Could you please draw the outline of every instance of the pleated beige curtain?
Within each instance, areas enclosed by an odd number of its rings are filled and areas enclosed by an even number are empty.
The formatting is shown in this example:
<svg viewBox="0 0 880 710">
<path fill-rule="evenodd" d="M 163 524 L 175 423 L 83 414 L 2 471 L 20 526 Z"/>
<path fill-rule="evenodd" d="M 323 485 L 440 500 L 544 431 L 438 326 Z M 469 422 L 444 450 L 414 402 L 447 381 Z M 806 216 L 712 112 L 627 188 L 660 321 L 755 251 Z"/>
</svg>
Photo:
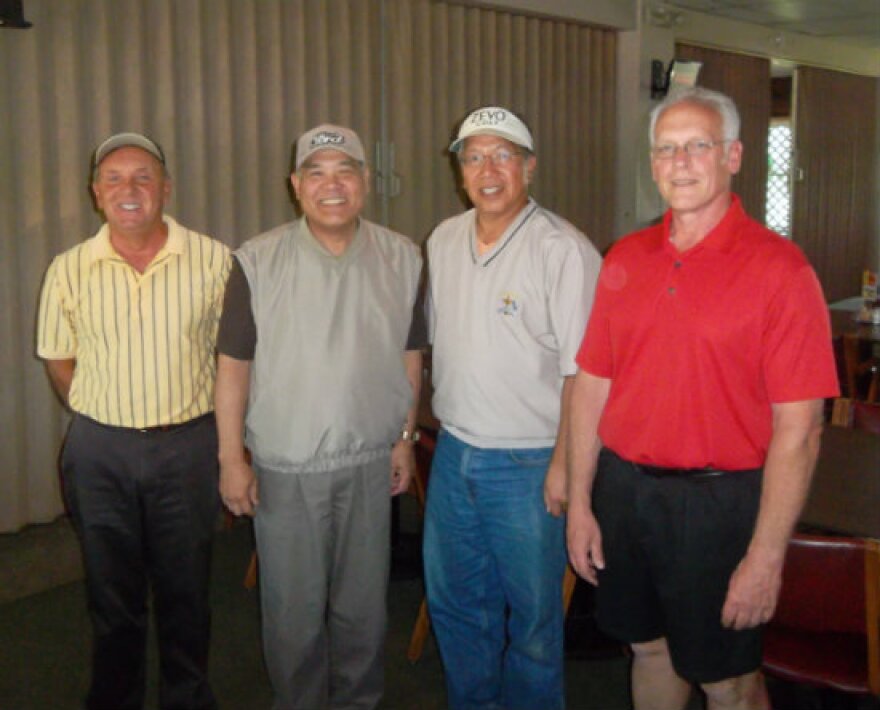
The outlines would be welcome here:
<svg viewBox="0 0 880 710">
<path fill-rule="evenodd" d="M 379 220 L 388 208 L 391 224 L 419 241 L 440 218 L 461 210 L 445 151 L 454 122 L 479 103 L 501 102 L 523 112 L 535 132 L 539 155 L 538 199 L 585 230 L 599 245 L 610 243 L 613 223 L 614 33 L 571 24 L 426 0 L 141 0 L 27 0 L 26 13 L 34 28 L 22 31 L 0 30 L 0 370 L 0 532 L 52 519 L 62 512 L 57 459 L 68 416 L 55 399 L 34 350 L 34 321 L 41 279 L 52 256 L 93 234 L 100 222 L 88 193 L 88 164 L 94 145 L 111 132 L 136 129 L 154 137 L 166 150 L 174 188 L 168 212 L 188 225 L 233 245 L 294 215 L 287 187 L 291 142 L 305 129 L 325 120 L 351 125 L 361 134 L 370 156 L 384 133 L 395 146 L 402 192 L 386 204 L 375 190 L 368 205 L 368 217 Z M 384 85 L 382 74 L 382 35 L 388 48 Z"/>
<path fill-rule="evenodd" d="M 0 367 L 3 373 L 0 403 L 0 532 L 53 519 L 62 511 L 57 472 L 57 458 L 67 418 L 50 391 L 41 363 L 33 357 L 35 309 L 42 275 L 52 256 L 91 235 L 99 224 L 88 194 L 88 162 L 98 140 L 121 129 L 143 131 L 159 141 L 167 153 L 174 188 L 168 212 L 190 227 L 207 232 L 233 245 L 294 215 L 287 187 L 291 142 L 306 128 L 326 120 L 352 125 L 369 144 L 378 139 L 378 3 L 355 0 L 28 0 L 26 10 L 34 28 L 24 31 L 0 30 L 0 150 Z"/>
<path fill-rule="evenodd" d="M 746 211 L 759 222 L 764 222 L 766 211 L 766 193 L 768 166 L 768 139 L 771 114 L 770 63 L 768 59 L 686 44 L 677 43 L 675 53 L 675 59 L 702 62 L 698 81 L 699 85 L 725 93 L 735 101 L 741 117 L 741 137 L 744 147 L 743 163 L 739 174 L 734 178 L 733 189 L 741 198 Z"/>
<path fill-rule="evenodd" d="M 804 250 L 817 272 L 828 300 L 832 301 L 859 295 L 862 269 L 870 268 L 869 255 L 872 236 L 872 210 L 876 212 L 877 177 L 876 152 L 871 148 L 876 145 L 878 79 L 811 67 L 799 67 L 796 72 L 795 89 L 795 133 L 796 177 L 793 194 L 792 237 Z"/>
<path fill-rule="evenodd" d="M 538 168 L 532 192 L 541 204 L 563 215 L 602 247 L 613 241 L 615 113 L 615 32 L 577 24 L 431 0 L 389 0 L 389 124 L 400 182 L 400 195 L 391 202 L 391 225 L 421 241 L 441 219 L 461 211 L 465 205 L 456 188 L 455 173 L 447 151 L 455 127 L 470 109 L 483 105 L 503 105 L 516 111 L 527 121 L 535 138 Z"/>
</svg>

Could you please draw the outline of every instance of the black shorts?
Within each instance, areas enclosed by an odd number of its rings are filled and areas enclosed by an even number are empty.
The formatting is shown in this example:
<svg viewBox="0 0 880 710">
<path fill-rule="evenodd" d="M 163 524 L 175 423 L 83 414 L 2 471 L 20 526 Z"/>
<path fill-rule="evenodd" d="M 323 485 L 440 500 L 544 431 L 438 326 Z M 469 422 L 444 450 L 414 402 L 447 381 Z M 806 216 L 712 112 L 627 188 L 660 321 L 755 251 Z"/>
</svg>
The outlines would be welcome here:
<svg viewBox="0 0 880 710">
<path fill-rule="evenodd" d="M 752 535 L 760 501 L 762 474 L 760 469 L 705 475 L 652 475 L 603 448 L 593 491 L 593 508 L 601 530 L 606 567 L 599 572 L 596 602 L 598 624 L 606 633 L 628 643 L 641 643 L 666 637 L 675 671 L 689 682 L 710 683 L 752 672 L 761 666 L 761 628 L 736 631 L 721 626 L 721 613 L 732 573 L 745 554 Z"/>
</svg>

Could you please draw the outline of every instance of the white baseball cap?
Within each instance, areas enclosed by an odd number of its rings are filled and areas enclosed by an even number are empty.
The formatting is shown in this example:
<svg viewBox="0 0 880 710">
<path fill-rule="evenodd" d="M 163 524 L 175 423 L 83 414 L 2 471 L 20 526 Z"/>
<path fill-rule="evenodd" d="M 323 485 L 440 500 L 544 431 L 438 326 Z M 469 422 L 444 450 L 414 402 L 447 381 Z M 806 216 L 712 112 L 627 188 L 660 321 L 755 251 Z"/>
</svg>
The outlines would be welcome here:
<svg viewBox="0 0 880 710">
<path fill-rule="evenodd" d="M 511 111 L 502 107 L 489 106 L 477 109 L 470 113 L 461 125 L 457 137 L 449 147 L 449 152 L 458 153 L 467 138 L 478 135 L 496 135 L 509 141 L 534 153 L 533 141 L 530 131 L 523 121 Z"/>
<path fill-rule="evenodd" d="M 111 136 L 104 141 L 96 148 L 94 156 L 94 166 L 97 167 L 107 155 L 114 151 L 124 147 L 136 147 L 141 149 L 152 155 L 163 165 L 166 163 L 164 153 L 157 143 L 142 134 L 131 132 L 122 132 Z"/>
<path fill-rule="evenodd" d="M 320 150 L 329 149 L 341 151 L 361 163 L 365 163 L 365 153 L 361 142 L 357 134 L 349 128 L 330 124 L 322 124 L 302 134 L 297 142 L 296 160 L 294 170 L 298 170 L 304 161 L 311 155 Z"/>
</svg>

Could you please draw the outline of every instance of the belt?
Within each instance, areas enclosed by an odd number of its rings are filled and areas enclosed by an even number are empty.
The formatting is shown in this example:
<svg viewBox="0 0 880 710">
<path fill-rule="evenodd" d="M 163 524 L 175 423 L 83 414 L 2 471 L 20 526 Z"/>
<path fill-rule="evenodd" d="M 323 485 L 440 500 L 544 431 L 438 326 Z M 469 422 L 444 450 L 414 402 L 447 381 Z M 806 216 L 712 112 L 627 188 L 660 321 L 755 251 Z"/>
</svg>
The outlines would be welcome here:
<svg viewBox="0 0 880 710">
<path fill-rule="evenodd" d="M 706 468 L 674 468 L 660 467 L 633 463 L 632 465 L 641 473 L 648 475 L 655 478 L 686 478 L 694 480 L 719 477 L 738 472 L 734 471 Z"/>
<path fill-rule="evenodd" d="M 207 413 L 186 421 L 178 423 L 139 428 L 137 427 L 126 427 L 106 424 L 99 422 L 84 415 L 80 415 L 91 422 L 103 428 L 115 431 L 127 433 L 136 433 L 148 435 L 153 434 L 170 433 L 191 427 L 214 416 L 213 412 Z"/>
<path fill-rule="evenodd" d="M 213 411 L 181 423 L 153 426 L 153 427 L 138 428 L 135 430 L 142 434 L 165 433 L 169 433 L 193 426 L 213 416 Z"/>
</svg>

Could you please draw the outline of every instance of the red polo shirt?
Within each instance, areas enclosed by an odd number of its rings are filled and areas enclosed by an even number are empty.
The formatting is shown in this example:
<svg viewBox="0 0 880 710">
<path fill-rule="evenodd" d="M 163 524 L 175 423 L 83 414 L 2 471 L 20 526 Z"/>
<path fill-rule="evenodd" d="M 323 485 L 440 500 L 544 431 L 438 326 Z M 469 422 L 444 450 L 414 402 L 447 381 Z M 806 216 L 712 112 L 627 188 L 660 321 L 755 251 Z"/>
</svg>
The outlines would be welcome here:
<svg viewBox="0 0 880 710">
<path fill-rule="evenodd" d="M 714 467 L 733 470 L 763 466 L 772 432 L 771 404 L 837 396 L 838 388 L 827 308 L 817 277 L 798 247 L 746 216 L 736 195 L 723 220 L 696 246 L 680 254 L 669 241 L 670 212 L 661 224 L 629 235 L 617 243 L 605 259 L 589 324 L 577 358 L 580 367 L 591 374 L 612 380 L 609 396 L 598 432 L 604 444 L 626 459 L 640 463 L 672 467 Z"/>
</svg>

